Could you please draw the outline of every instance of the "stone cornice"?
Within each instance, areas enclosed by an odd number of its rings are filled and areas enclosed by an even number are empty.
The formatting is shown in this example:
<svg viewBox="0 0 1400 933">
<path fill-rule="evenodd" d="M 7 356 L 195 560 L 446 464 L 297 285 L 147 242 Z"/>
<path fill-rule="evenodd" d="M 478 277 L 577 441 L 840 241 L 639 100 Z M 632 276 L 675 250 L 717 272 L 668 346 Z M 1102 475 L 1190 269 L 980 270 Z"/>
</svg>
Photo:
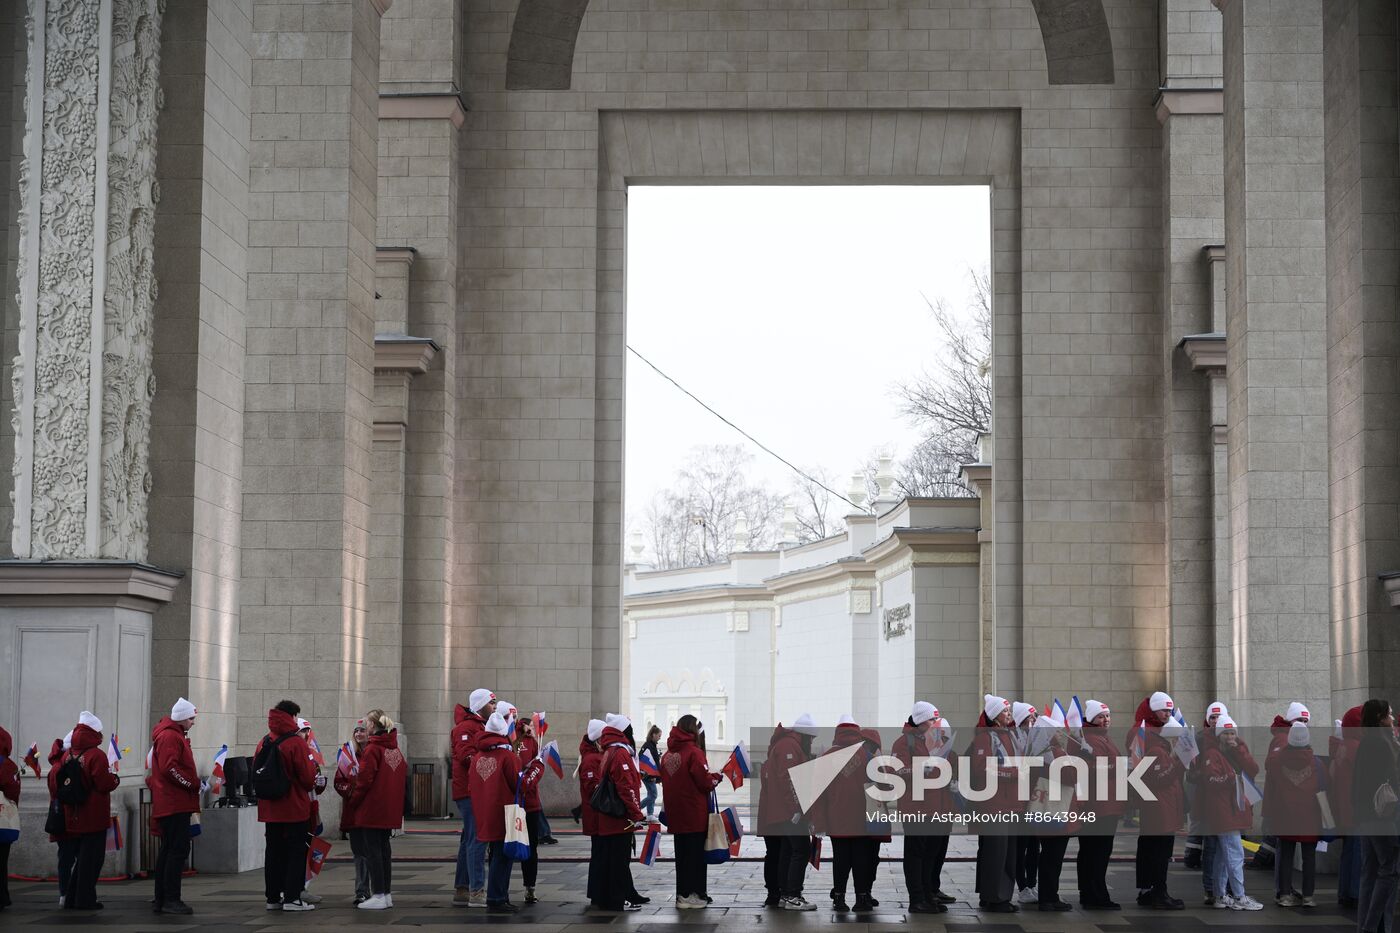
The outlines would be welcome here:
<svg viewBox="0 0 1400 933">
<path fill-rule="evenodd" d="M 406 426 L 400 422 L 374 422 L 373 427 L 373 442 L 384 442 L 402 444 L 405 438 Z"/>
<path fill-rule="evenodd" d="M 836 580 L 853 580 L 861 578 L 873 578 L 874 570 L 866 561 L 859 558 L 845 558 L 835 562 L 775 576 L 765 581 L 768 590 L 775 594 L 786 593 L 796 589 Z"/>
<path fill-rule="evenodd" d="M 915 563 L 959 563 L 964 561 L 949 559 L 940 560 L 936 559 L 920 560 L 920 556 L 932 553 L 965 553 L 969 562 L 977 562 L 978 529 L 958 527 L 936 528 L 896 528 L 887 537 L 865 549 L 861 555 L 868 561 L 874 563 L 890 558 L 906 548 L 916 553 Z"/>
<path fill-rule="evenodd" d="M 1158 123 L 1165 123 L 1171 115 L 1223 115 L 1223 88 L 1161 88 L 1154 103 Z"/>
<path fill-rule="evenodd" d="M 1217 262 L 1224 261 L 1226 257 L 1226 247 L 1222 244 L 1209 244 L 1201 247 L 1204 258 L 1209 262 Z"/>
<path fill-rule="evenodd" d="M 965 481 L 980 488 L 984 484 L 989 484 L 992 480 L 992 465 L 988 463 L 968 463 L 961 466 L 960 474 Z"/>
<path fill-rule="evenodd" d="M 1389 597 L 1390 603 L 1393 608 L 1400 608 L 1400 571 L 1393 571 L 1378 575 L 1384 590 Z"/>
<path fill-rule="evenodd" d="M 421 338 L 402 335 L 376 335 L 375 340 L 375 353 L 374 368 L 376 373 L 384 372 L 403 371 L 414 373 L 426 372 L 440 349 L 439 345 L 429 338 Z"/>
<path fill-rule="evenodd" d="M 1226 335 L 1218 333 L 1210 333 L 1185 336 L 1177 344 L 1185 353 L 1194 370 L 1205 372 L 1223 372 L 1226 367 Z"/>
<path fill-rule="evenodd" d="M 22 606 L 113 605 L 149 611 L 157 605 L 168 603 L 184 574 L 141 563 L 122 561 L 37 561 L 8 559 L 0 561 L 0 605 Z"/>
<path fill-rule="evenodd" d="M 379 119 L 447 119 L 459 130 L 463 125 L 466 117 L 466 110 L 459 95 L 454 93 L 435 93 L 431 94 L 381 94 L 379 100 Z"/>
<path fill-rule="evenodd" d="M 411 266 L 416 258 L 417 251 L 414 247 L 408 246 L 389 247 L 381 246 L 376 248 L 376 262 L 403 263 Z"/>
</svg>

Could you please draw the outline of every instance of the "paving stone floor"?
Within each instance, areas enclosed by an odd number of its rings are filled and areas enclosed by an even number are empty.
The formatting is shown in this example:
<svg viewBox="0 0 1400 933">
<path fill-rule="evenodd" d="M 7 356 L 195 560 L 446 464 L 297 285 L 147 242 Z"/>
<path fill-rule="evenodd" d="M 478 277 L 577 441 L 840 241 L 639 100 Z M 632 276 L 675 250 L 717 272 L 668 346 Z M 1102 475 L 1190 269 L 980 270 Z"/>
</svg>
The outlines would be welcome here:
<svg viewBox="0 0 1400 933">
<path fill-rule="evenodd" d="M 1012 915 L 979 915 L 973 890 L 973 839 L 955 839 L 944 875 L 944 890 L 961 898 L 945 915 L 906 917 L 904 888 L 899 862 L 882 863 L 875 895 L 882 903 L 873 915 L 835 914 L 827 908 L 803 915 L 763 909 L 762 864 L 747 857 L 762 854 L 762 840 L 745 840 L 744 860 L 710 869 L 709 884 L 714 904 L 706 911 L 678 911 L 666 901 L 674 883 L 673 864 L 663 861 L 650 868 L 633 865 L 638 888 L 654 900 L 643 911 L 619 916 L 589 912 L 583 894 L 588 842 L 578 835 L 559 833 L 561 845 L 544 848 L 537 893 L 543 902 L 509 918 L 451 906 L 456 835 L 443 832 L 451 823 L 416 823 L 411 834 L 395 838 L 394 890 L 397 907 L 379 913 L 352 908 L 353 869 L 338 857 L 348 854 L 348 843 L 336 841 L 331 862 L 312 888 L 325 898 L 316 912 L 283 915 L 264 911 L 260 872 L 187 877 L 184 898 L 197 912 L 190 918 L 151 915 L 149 880 L 102 884 L 98 894 L 107 907 L 99 913 L 57 911 L 55 883 L 10 882 L 15 907 L 0 913 L 0 931 L 97 928 L 114 933 L 157 930 L 255 933 L 332 931 L 349 926 L 450 931 L 473 925 L 492 926 L 492 933 L 574 933 L 606 927 L 631 933 L 718 933 L 739 930 L 793 931 L 838 924 L 850 933 L 916 928 L 931 933 L 1222 933 L 1244 930 L 1294 928 L 1326 933 L 1355 930 L 1354 916 L 1337 908 L 1330 875 L 1319 879 L 1318 908 L 1307 911 L 1286 910 L 1272 905 L 1269 873 L 1247 872 L 1247 889 L 1267 907 L 1252 914 L 1201 907 L 1199 873 L 1173 867 L 1172 892 L 1189 903 L 1186 912 L 1167 914 L 1138 910 L 1133 904 L 1131 861 L 1114 862 L 1109 884 L 1127 909 L 1120 913 L 1042 913 L 1034 909 Z M 829 862 L 808 876 L 808 896 L 825 907 L 831 878 Z M 1068 865 L 1062 894 L 1076 902 L 1073 865 Z M 1120 837 L 1119 856 L 1130 853 L 1133 838 Z M 886 856 L 899 853 L 899 840 L 884 847 Z M 520 901 L 518 871 L 513 880 L 513 900 Z"/>
</svg>

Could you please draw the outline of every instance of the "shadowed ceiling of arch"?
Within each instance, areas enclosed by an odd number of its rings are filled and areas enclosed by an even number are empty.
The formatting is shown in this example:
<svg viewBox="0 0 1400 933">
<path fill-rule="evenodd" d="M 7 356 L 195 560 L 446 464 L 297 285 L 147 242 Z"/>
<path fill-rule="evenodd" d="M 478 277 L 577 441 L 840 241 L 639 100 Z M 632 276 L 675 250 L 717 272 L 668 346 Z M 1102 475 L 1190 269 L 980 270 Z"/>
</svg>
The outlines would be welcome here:
<svg viewBox="0 0 1400 933">
<path fill-rule="evenodd" d="M 576 42 L 588 0 L 519 0 L 508 48 L 506 82 L 507 90 L 569 90 Z M 1102 0 L 1031 0 L 1039 23 L 1047 58 L 1047 76 L 1049 85 L 1113 84 L 1114 79 L 1113 48 Z"/>
</svg>

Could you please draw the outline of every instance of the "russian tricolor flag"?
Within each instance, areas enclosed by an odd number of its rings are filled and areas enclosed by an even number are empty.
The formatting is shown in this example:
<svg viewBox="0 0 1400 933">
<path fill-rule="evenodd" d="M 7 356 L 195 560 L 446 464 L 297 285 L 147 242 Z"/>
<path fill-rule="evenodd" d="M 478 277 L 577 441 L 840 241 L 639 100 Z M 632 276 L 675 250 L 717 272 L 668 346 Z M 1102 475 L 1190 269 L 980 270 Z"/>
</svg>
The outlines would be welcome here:
<svg viewBox="0 0 1400 933">
<path fill-rule="evenodd" d="M 536 711 L 532 717 L 532 727 L 537 740 L 542 739 L 547 730 L 546 711 Z"/>
<path fill-rule="evenodd" d="M 113 771 L 118 771 L 120 762 L 123 756 L 118 743 L 118 735 L 114 732 L 110 738 L 107 751 L 107 757 L 109 764 L 109 769 Z"/>
<path fill-rule="evenodd" d="M 23 762 L 32 772 L 36 778 L 41 777 L 41 770 L 39 762 L 37 743 L 32 743 L 23 758 Z"/>
<path fill-rule="evenodd" d="M 315 735 L 314 729 L 308 729 L 306 740 L 308 746 L 313 760 L 319 767 L 325 764 L 324 757 Z"/>
<path fill-rule="evenodd" d="M 1072 699 L 1070 706 L 1065 712 L 1065 724 L 1068 729 L 1077 730 L 1081 730 L 1084 726 L 1084 717 L 1083 708 L 1079 697 L 1076 694 Z"/>
<path fill-rule="evenodd" d="M 651 866 L 655 863 L 659 850 L 660 824 L 654 821 L 648 823 L 647 828 L 637 861 L 644 866 Z"/>
<path fill-rule="evenodd" d="M 750 760 L 744 743 L 741 741 L 734 749 L 730 757 L 721 770 L 724 775 L 729 779 L 733 788 L 738 789 L 743 785 L 744 781 L 751 773 Z"/>
<path fill-rule="evenodd" d="M 653 760 L 648 752 L 644 751 L 638 755 L 639 770 L 643 776 L 659 778 L 661 773 L 657 763 Z"/>
<path fill-rule="evenodd" d="M 210 785 L 211 792 L 217 797 L 221 793 L 225 780 L 224 764 L 228 754 L 228 746 L 224 743 L 214 757 Z"/>
<path fill-rule="evenodd" d="M 354 769 L 357 765 L 357 757 L 351 742 L 346 742 L 340 748 L 337 753 L 337 771 L 347 774 L 354 774 Z"/>
<path fill-rule="evenodd" d="M 553 740 L 546 744 L 542 752 L 542 756 L 545 762 L 559 778 L 563 778 L 564 772 L 561 757 L 558 746 L 557 741 Z"/>
</svg>

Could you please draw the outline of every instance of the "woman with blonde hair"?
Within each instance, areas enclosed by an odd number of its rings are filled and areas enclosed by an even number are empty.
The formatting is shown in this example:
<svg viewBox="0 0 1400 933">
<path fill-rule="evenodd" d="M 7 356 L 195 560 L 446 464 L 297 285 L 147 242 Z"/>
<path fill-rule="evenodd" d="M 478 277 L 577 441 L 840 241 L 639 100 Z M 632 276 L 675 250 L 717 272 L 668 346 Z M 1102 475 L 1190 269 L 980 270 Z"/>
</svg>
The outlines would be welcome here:
<svg viewBox="0 0 1400 933">
<path fill-rule="evenodd" d="M 368 861 L 371 897 L 357 905 L 359 909 L 382 910 L 393 906 L 391 888 L 391 832 L 402 826 L 406 780 L 406 760 L 398 748 L 395 724 L 382 710 L 376 709 L 366 714 L 365 721 L 368 732 L 347 806 L 354 810 L 354 827 L 350 832 L 353 848 L 355 838 L 360 839 L 358 848 Z"/>
<path fill-rule="evenodd" d="M 361 848 L 362 838 L 355 833 L 354 810 L 349 802 L 359 770 L 357 763 L 363 755 L 368 734 L 365 719 L 359 719 L 354 727 L 350 744 L 355 756 L 355 763 L 337 764 L 333 782 L 333 787 L 343 800 L 340 824 L 341 830 L 351 841 L 355 879 L 355 906 L 371 897 L 370 887 L 369 864 L 367 854 Z"/>
</svg>

